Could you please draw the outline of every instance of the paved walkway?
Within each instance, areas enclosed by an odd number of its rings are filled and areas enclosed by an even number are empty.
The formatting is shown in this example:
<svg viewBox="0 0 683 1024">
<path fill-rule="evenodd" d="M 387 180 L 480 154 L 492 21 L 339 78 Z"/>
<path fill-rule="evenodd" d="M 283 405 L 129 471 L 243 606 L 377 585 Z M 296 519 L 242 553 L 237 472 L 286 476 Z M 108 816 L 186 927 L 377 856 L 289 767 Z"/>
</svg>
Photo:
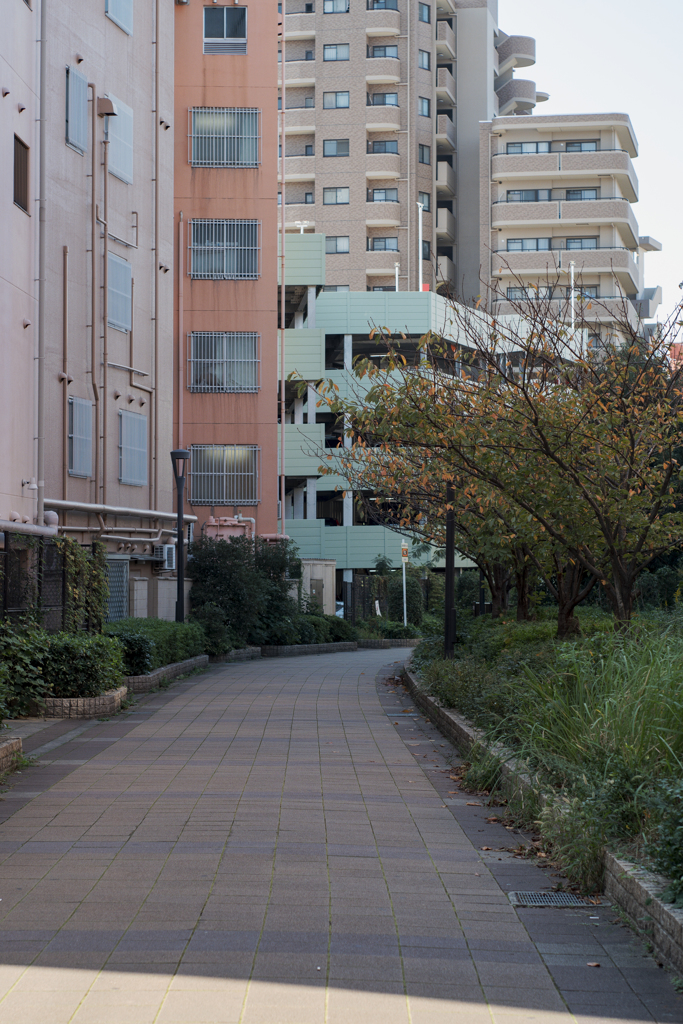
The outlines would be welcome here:
<svg viewBox="0 0 683 1024">
<path fill-rule="evenodd" d="M 405 652 L 377 651 L 224 665 L 147 699 L 132 713 L 76 731 L 63 728 L 31 736 L 40 764 L 21 773 L 0 807 L 0 1020 L 5 1024 L 464 1024 L 683 1022 L 683 1003 L 670 981 L 608 910 L 514 910 L 504 892 L 511 888 L 548 888 L 554 879 L 504 850 L 518 841 L 449 779 L 448 764 L 454 753 L 418 713 L 385 665 Z"/>
</svg>

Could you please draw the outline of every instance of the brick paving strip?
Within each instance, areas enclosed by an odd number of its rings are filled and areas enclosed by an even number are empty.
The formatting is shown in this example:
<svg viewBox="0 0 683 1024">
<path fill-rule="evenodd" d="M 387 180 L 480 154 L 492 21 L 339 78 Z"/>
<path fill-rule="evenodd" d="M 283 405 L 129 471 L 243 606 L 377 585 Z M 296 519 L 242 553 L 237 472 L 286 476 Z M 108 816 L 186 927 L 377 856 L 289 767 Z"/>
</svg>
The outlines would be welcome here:
<svg viewBox="0 0 683 1024">
<path fill-rule="evenodd" d="M 393 679 L 399 651 L 359 652 L 222 665 L 143 700 L 134 711 L 74 733 L 60 723 L 29 738 L 40 764 L 20 773 L 0 808 L 0 1018 L 3 1024 L 462 1024 L 682 1022 L 683 1000 L 627 930 L 613 924 L 608 906 L 594 910 L 514 909 L 504 893 L 512 889 L 548 889 L 553 880 L 533 865 L 505 853 L 510 835 L 447 777 L 454 753 Z"/>
</svg>

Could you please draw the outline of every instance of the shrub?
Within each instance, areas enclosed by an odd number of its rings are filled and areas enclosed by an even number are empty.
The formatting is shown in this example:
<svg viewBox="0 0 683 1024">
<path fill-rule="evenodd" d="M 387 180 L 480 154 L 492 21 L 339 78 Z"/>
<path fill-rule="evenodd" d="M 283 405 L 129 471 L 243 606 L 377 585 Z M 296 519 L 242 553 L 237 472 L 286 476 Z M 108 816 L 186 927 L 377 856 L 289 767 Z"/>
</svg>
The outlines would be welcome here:
<svg viewBox="0 0 683 1024">
<path fill-rule="evenodd" d="M 357 640 L 359 636 L 359 630 L 351 623 L 337 616 L 324 616 L 328 624 L 330 633 L 330 642 L 352 642 Z"/>
<path fill-rule="evenodd" d="M 153 644 L 151 655 L 151 670 L 169 664 L 185 660 L 204 653 L 206 644 L 206 639 L 204 631 L 198 622 L 179 623 L 152 618 L 130 618 L 109 624 L 104 628 L 107 635 L 114 636 L 130 633 L 144 634 Z"/>
<path fill-rule="evenodd" d="M 649 802 L 651 810 L 659 820 L 656 830 L 647 848 L 649 854 L 656 869 L 666 875 L 670 882 L 662 895 L 664 899 L 683 908 L 683 782 L 679 779 L 661 784 Z"/>
<path fill-rule="evenodd" d="M 119 685 L 124 672 L 123 647 L 117 638 L 102 635 L 57 633 L 49 636 L 49 647 L 44 663 L 44 677 L 51 689 L 51 696 L 67 698 L 94 697 Z"/>
<path fill-rule="evenodd" d="M 404 626 L 402 622 L 392 620 L 380 617 L 373 617 L 364 621 L 360 626 L 361 635 L 367 638 L 400 639 L 415 639 L 420 637 L 420 631 L 413 625 Z"/>
<path fill-rule="evenodd" d="M 315 631 L 315 635 L 316 639 L 312 642 L 321 644 L 331 642 L 331 634 L 330 625 L 326 616 L 320 615 L 312 615 L 307 617 L 310 621 Z M 302 639 L 302 643 L 307 642 Z"/>
<path fill-rule="evenodd" d="M 126 632 L 121 631 L 114 634 L 123 647 L 124 671 L 127 676 L 135 676 L 147 674 L 151 671 L 153 664 L 154 643 L 150 637 L 141 632 L 130 631 Z"/>
<path fill-rule="evenodd" d="M 50 695 L 50 688 L 44 677 L 43 664 L 47 654 L 49 635 L 29 620 L 16 625 L 6 620 L 0 622 L 0 681 L 2 685 L 2 702 L 5 707 L 5 713 L 9 718 L 29 714 L 35 705 L 42 706 L 45 698 Z"/>
<path fill-rule="evenodd" d="M 218 656 L 227 653 L 235 648 L 234 637 L 227 623 L 224 611 L 216 603 L 208 602 L 192 613 L 192 620 L 198 622 L 205 634 L 205 652 L 211 656 Z"/>
<path fill-rule="evenodd" d="M 420 580 L 412 573 L 406 572 L 406 609 L 408 623 L 419 626 L 422 620 L 423 610 L 423 594 Z M 403 622 L 403 585 L 402 574 L 397 572 L 390 577 L 388 584 L 388 614 L 390 619 Z"/>
<path fill-rule="evenodd" d="M 313 644 L 318 643 L 318 634 L 313 616 L 309 615 L 299 615 L 296 619 L 296 625 L 298 632 L 298 643 L 303 644 Z"/>
</svg>

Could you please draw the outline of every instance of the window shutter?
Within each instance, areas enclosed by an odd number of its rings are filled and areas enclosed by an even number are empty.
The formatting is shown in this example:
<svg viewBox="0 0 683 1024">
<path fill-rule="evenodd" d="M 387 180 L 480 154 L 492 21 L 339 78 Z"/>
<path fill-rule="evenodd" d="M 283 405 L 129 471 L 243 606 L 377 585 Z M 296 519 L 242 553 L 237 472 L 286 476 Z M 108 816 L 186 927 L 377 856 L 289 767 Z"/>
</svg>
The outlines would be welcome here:
<svg viewBox="0 0 683 1024">
<path fill-rule="evenodd" d="M 132 265 L 115 254 L 110 252 L 108 256 L 108 325 L 116 329 L 127 332 L 131 330 L 132 324 Z"/>
<path fill-rule="evenodd" d="M 83 155 L 87 150 L 88 131 L 87 116 L 87 106 L 88 102 L 87 93 L 87 79 L 74 68 L 67 67 L 66 72 L 66 142 Z"/>
<path fill-rule="evenodd" d="M 87 478 L 92 475 L 92 401 L 70 396 L 69 401 L 69 475 Z"/>
<path fill-rule="evenodd" d="M 133 0 L 105 0 L 105 12 L 107 16 L 125 32 L 131 36 L 133 32 Z"/>
<path fill-rule="evenodd" d="M 134 126 L 133 121 L 133 110 L 113 95 L 109 95 L 118 112 L 116 116 L 107 116 L 107 137 L 109 141 L 109 171 L 127 183 L 133 183 Z"/>
<path fill-rule="evenodd" d="M 121 483 L 136 486 L 143 486 L 147 484 L 147 419 L 145 415 L 119 410 L 119 451 L 120 455 L 119 464 L 119 479 Z"/>
</svg>

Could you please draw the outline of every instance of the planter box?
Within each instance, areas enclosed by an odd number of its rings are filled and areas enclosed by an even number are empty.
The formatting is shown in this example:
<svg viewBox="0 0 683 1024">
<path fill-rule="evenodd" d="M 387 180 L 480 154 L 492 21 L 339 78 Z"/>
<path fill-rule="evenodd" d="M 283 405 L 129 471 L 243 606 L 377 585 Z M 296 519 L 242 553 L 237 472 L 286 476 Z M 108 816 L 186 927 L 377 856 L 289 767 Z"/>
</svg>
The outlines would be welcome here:
<svg viewBox="0 0 683 1024">
<path fill-rule="evenodd" d="M 225 654 L 216 656 L 210 656 L 209 661 L 211 664 L 244 661 L 260 659 L 262 656 L 260 647 L 248 647 L 241 649 L 236 649 Z"/>
<path fill-rule="evenodd" d="M 13 767 L 17 758 L 22 752 L 22 739 L 17 737 L 4 740 L 0 740 L 0 773 L 4 773 Z"/>
<path fill-rule="evenodd" d="M 341 642 L 320 644 L 300 645 L 266 646 L 260 648 L 262 657 L 285 657 L 355 651 L 359 648 L 357 644 L 354 640 L 353 642 Z"/>
<path fill-rule="evenodd" d="M 368 639 L 358 640 L 357 645 L 358 649 L 380 649 L 403 648 L 412 648 L 416 646 L 421 642 L 421 638 L 411 639 L 374 639 Z"/>
<path fill-rule="evenodd" d="M 163 666 L 145 675 L 127 677 L 126 683 L 128 690 L 132 693 L 145 693 L 159 686 L 161 681 L 174 678 L 196 669 L 208 666 L 209 662 L 209 656 L 204 654 L 176 663 Z"/>
<path fill-rule="evenodd" d="M 121 702 L 127 695 L 126 685 L 110 690 L 98 696 L 86 698 L 47 698 L 42 713 L 45 718 L 90 718 L 116 715 L 121 710 Z"/>
</svg>

